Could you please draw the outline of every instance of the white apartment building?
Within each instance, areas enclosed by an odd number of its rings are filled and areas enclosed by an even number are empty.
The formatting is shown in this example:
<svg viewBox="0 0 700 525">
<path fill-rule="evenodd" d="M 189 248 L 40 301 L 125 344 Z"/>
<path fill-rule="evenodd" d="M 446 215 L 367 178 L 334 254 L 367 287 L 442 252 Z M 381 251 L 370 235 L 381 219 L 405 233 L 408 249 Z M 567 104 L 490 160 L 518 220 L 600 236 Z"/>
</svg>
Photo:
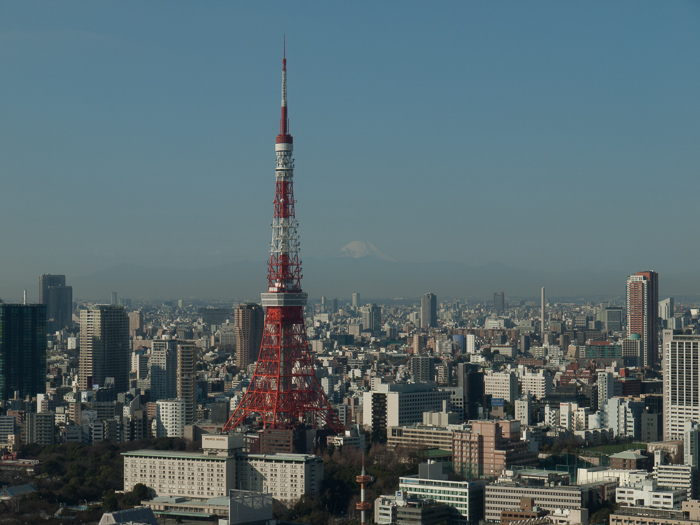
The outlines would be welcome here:
<svg viewBox="0 0 700 525">
<path fill-rule="evenodd" d="M 423 412 L 430 412 L 441 411 L 443 407 L 443 401 L 450 401 L 451 392 L 438 390 L 435 383 L 393 384 L 380 383 L 375 385 L 375 390 L 363 393 L 363 425 L 367 427 L 372 431 L 376 429 L 383 432 L 389 427 L 396 427 L 423 422 Z"/>
<path fill-rule="evenodd" d="M 547 404 L 544 408 L 544 424 L 548 426 L 555 426 L 555 427 L 560 425 L 560 411 L 558 405 L 551 404 Z"/>
<path fill-rule="evenodd" d="M 620 505 L 635 507 L 647 507 L 661 509 L 672 509 L 681 507 L 681 502 L 687 498 L 686 491 L 682 489 L 678 490 L 660 488 L 655 480 L 646 480 L 631 486 L 619 487 L 616 490 L 616 502 Z"/>
<path fill-rule="evenodd" d="M 304 454 L 239 454 L 236 463 L 236 489 L 271 494 L 274 498 L 286 503 L 293 503 L 306 493 L 318 493 L 323 480 L 323 459 L 317 456 Z"/>
<path fill-rule="evenodd" d="M 442 465 L 437 463 L 419 465 L 419 475 L 413 476 L 401 477 L 399 481 L 399 489 L 403 495 L 413 495 L 423 498 L 431 499 L 437 503 L 447 504 L 455 509 L 455 513 L 450 523 L 462 525 L 477 525 L 482 517 L 483 505 L 482 505 L 485 481 L 449 481 L 442 471 Z"/>
<path fill-rule="evenodd" d="M 547 370 L 542 369 L 532 372 L 521 370 L 519 381 L 522 387 L 522 394 L 525 395 L 529 393 L 533 398 L 542 399 L 547 395 L 551 394 L 553 386 L 553 379 L 551 373 Z"/>
<path fill-rule="evenodd" d="M 532 421 L 531 412 L 532 414 L 532 401 L 530 395 L 525 395 L 521 398 L 516 400 L 514 404 L 515 406 L 515 419 L 519 420 L 522 426 L 529 426 Z"/>
<path fill-rule="evenodd" d="M 697 499 L 699 484 L 697 469 L 689 465 L 682 465 L 672 464 L 670 465 L 658 464 L 654 466 L 654 475 L 659 487 L 675 490 L 682 490 L 686 492 L 686 499 Z"/>
<path fill-rule="evenodd" d="M 507 371 L 505 372 L 493 372 L 484 376 L 484 394 L 493 396 L 491 398 L 499 398 L 503 399 L 507 402 L 512 403 L 518 398 L 518 380 L 514 371 Z"/>
<path fill-rule="evenodd" d="M 178 399 L 160 400 L 157 401 L 157 411 L 154 423 L 156 437 L 184 437 L 184 430 L 186 422 L 186 403 L 185 399 L 179 398 Z"/>
<path fill-rule="evenodd" d="M 466 352 L 468 354 L 475 354 L 477 351 L 476 342 L 476 338 L 475 334 L 466 334 L 465 336 Z"/>
<path fill-rule="evenodd" d="M 664 440 L 680 440 L 684 439 L 685 422 L 689 420 L 700 421 L 700 335 L 675 335 L 672 330 L 663 330 L 663 360 L 662 364 L 664 404 L 663 412 L 664 418 Z"/>
<path fill-rule="evenodd" d="M 641 438 L 641 419 L 644 412 L 645 406 L 644 402 L 627 398 L 613 397 L 606 402 L 604 413 L 604 428 L 609 428 L 613 430 L 615 437 L 628 437 L 636 439 Z"/>
<path fill-rule="evenodd" d="M 577 485 L 583 485 L 613 481 L 614 480 L 621 486 L 628 486 L 646 480 L 649 473 L 645 470 L 611 469 L 609 467 L 597 466 L 591 467 L 577 468 Z"/>
<path fill-rule="evenodd" d="M 203 435 L 202 440 L 203 453 L 194 452 L 142 450 L 123 453 L 124 461 L 124 491 L 129 493 L 138 482 L 144 484 L 158 496 L 176 496 L 204 500 L 216 497 L 228 496 L 229 490 L 236 488 L 236 466 L 235 451 L 243 449 L 243 435 Z"/>
</svg>

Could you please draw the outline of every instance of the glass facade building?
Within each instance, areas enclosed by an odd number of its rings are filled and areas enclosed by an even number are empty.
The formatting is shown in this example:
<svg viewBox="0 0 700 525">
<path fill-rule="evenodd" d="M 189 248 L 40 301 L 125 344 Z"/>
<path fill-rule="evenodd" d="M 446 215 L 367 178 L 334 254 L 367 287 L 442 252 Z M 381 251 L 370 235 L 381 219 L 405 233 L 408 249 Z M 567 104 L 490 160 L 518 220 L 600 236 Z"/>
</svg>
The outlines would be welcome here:
<svg viewBox="0 0 700 525">
<path fill-rule="evenodd" d="M 0 400 L 12 399 L 17 394 L 19 398 L 24 398 L 45 392 L 46 382 L 46 306 L 42 304 L 23 305 L 19 304 L 0 304 Z"/>
</svg>

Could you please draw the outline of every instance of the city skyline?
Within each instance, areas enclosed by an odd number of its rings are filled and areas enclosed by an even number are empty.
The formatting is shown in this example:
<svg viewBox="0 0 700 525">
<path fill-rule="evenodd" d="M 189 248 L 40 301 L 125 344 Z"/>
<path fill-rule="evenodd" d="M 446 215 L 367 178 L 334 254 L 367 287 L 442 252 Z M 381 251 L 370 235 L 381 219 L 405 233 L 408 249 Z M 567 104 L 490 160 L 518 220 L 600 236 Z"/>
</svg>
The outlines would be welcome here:
<svg viewBox="0 0 700 525">
<path fill-rule="evenodd" d="M 459 274 L 459 268 L 493 267 L 507 282 L 509 269 L 562 277 L 560 286 L 543 280 L 531 286 L 533 298 L 542 284 L 560 297 L 579 292 L 566 275 L 608 275 L 609 293 L 622 295 L 625 276 L 648 268 L 659 272 L 660 296 L 698 293 L 691 262 L 698 254 L 682 227 L 687 217 L 670 211 L 689 209 L 698 183 L 693 170 L 700 159 L 697 147 L 700 75 L 688 65 L 700 39 L 695 29 L 700 13 L 695 4 L 623 3 L 591 7 L 544 2 L 524 7 L 450 3 L 438 11 L 416 3 L 402 10 L 376 5 L 369 18 L 364 11 L 313 4 L 292 10 L 213 3 L 205 7 L 180 4 L 178 12 L 128 2 L 115 7 L 78 3 L 73 11 L 47 3 L 2 5 L 0 63 L 7 77 L 2 137 L 7 149 L 0 164 L 5 189 L 0 194 L 0 219 L 14 227 L 2 240 L 0 298 L 18 303 L 25 288 L 36 302 L 36 277 L 44 273 L 67 274 L 77 299 L 104 294 L 90 279 L 122 296 L 137 295 L 120 287 L 136 274 L 160 273 L 164 281 L 151 297 L 195 296 L 197 274 L 214 267 L 231 276 L 223 297 L 255 298 L 264 288 L 273 164 L 268 138 L 277 125 L 275 79 L 283 32 L 287 35 L 293 83 L 289 94 L 294 134 L 299 135 L 298 193 L 302 259 L 308 272 L 307 288 L 312 295 L 348 295 L 347 290 L 328 290 L 317 269 L 349 266 L 358 281 L 344 285 L 365 295 L 389 276 L 398 282 L 385 295 L 420 295 L 429 289 L 445 297 L 445 286 L 421 282 L 421 289 L 402 289 L 400 270 L 416 265 Z M 251 290 L 240 290 L 236 268 L 257 268 Z M 453 295 L 467 295 L 478 286 L 466 275 Z M 503 289 L 513 295 L 513 284 L 488 284 L 479 296 Z M 121 281 L 107 282 L 102 277 L 122 273 Z M 368 253 L 377 259 L 341 257 Z"/>
</svg>

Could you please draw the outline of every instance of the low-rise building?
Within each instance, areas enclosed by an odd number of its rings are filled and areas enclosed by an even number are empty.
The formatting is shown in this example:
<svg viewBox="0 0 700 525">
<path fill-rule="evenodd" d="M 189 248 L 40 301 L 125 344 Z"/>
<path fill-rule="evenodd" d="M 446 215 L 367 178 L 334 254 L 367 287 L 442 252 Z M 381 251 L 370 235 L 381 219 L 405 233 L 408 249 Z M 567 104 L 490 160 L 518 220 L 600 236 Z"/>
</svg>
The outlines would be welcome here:
<svg viewBox="0 0 700 525">
<path fill-rule="evenodd" d="M 616 492 L 616 501 L 621 506 L 658 508 L 659 509 L 677 509 L 681 507 L 681 502 L 687 498 L 686 491 L 683 489 L 677 490 L 659 487 L 657 481 L 652 479 L 648 479 L 630 486 L 617 487 Z"/>
<path fill-rule="evenodd" d="M 124 461 L 124 492 L 131 491 L 136 484 L 141 483 L 148 487 L 155 496 L 175 496 L 203 500 L 221 496 L 228 496 L 229 491 L 236 488 L 236 452 L 244 447 L 242 435 L 225 436 L 221 435 L 204 435 L 202 439 L 203 452 L 168 451 L 160 450 L 140 450 L 123 453 Z"/>
<path fill-rule="evenodd" d="M 609 525 L 700 525 L 700 501 L 695 500 L 691 501 L 683 501 L 681 505 L 681 509 L 660 509 L 644 507 L 621 507 L 611 514 L 609 520 Z"/>
<path fill-rule="evenodd" d="M 506 421 L 471 421 L 471 430 L 454 432 L 452 450 L 453 454 L 454 470 L 467 478 L 486 476 L 499 476 L 508 467 L 516 465 L 527 466 L 535 466 L 538 462 L 537 452 L 530 450 L 529 442 L 521 440 L 520 431 L 520 421 L 516 420 Z"/>
<path fill-rule="evenodd" d="M 443 503 L 448 505 L 453 509 L 451 523 L 458 525 L 476 525 L 483 516 L 483 490 L 486 482 L 482 481 L 449 481 L 442 471 L 442 465 L 438 463 L 424 463 L 419 466 L 419 474 L 412 476 L 400 477 L 399 486 L 401 493 L 405 495 L 431 499 L 438 503 Z"/>
<path fill-rule="evenodd" d="M 323 459 L 317 456 L 305 454 L 238 454 L 236 464 L 236 489 L 271 494 L 274 498 L 286 503 L 291 503 L 296 501 L 305 494 L 310 493 L 318 494 L 323 480 Z"/>
</svg>

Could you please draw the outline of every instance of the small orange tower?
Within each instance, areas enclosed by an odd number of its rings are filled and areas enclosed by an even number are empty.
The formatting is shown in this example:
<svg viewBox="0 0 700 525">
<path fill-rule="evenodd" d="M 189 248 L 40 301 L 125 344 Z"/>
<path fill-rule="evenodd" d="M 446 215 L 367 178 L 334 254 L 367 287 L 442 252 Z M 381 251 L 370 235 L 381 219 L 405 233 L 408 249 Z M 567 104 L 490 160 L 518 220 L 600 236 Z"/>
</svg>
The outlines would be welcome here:
<svg viewBox="0 0 700 525">
<path fill-rule="evenodd" d="M 366 501 L 365 496 L 365 485 L 373 481 L 373 476 L 367 475 L 365 471 L 364 456 L 363 457 L 362 464 L 362 468 L 361 475 L 356 477 L 356 482 L 361 483 L 361 501 L 356 505 L 356 509 L 361 511 L 361 525 L 366 525 L 366 511 L 372 509 L 372 504 Z"/>
</svg>

